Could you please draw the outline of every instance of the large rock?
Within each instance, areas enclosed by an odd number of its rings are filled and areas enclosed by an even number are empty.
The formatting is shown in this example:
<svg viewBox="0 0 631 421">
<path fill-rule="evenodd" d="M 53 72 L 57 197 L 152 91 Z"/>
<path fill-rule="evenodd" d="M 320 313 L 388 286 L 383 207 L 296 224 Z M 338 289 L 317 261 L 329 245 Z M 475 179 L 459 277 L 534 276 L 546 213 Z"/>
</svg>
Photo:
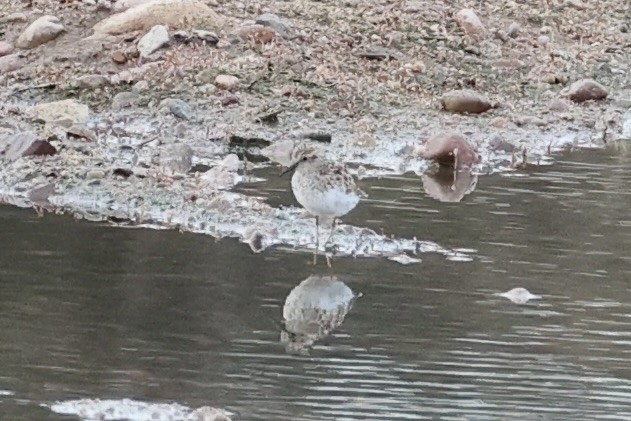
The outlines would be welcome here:
<svg viewBox="0 0 631 421">
<path fill-rule="evenodd" d="M 461 113 L 482 113 L 492 108 L 491 102 L 484 96 L 472 90 L 464 89 L 466 90 L 456 90 L 445 93 L 441 99 L 441 104 L 446 111 Z"/>
<path fill-rule="evenodd" d="M 169 42 L 169 36 L 167 27 L 163 25 L 156 25 L 151 28 L 151 30 L 144 35 L 139 41 L 137 47 L 141 57 L 147 57 L 156 51 Z"/>
<path fill-rule="evenodd" d="M 27 110 L 26 114 L 29 118 L 47 123 L 58 124 L 68 128 L 74 124 L 84 124 L 88 121 L 90 113 L 88 106 L 73 99 L 64 100 L 39 104 L 31 107 Z"/>
<path fill-rule="evenodd" d="M 19 37 L 16 42 L 16 47 L 24 49 L 31 49 L 50 41 L 54 39 L 64 30 L 64 26 L 59 23 L 59 19 L 54 16 L 47 15 L 39 18 L 29 25 Z"/>
<path fill-rule="evenodd" d="M 577 103 L 584 102 L 590 100 L 601 100 L 606 98 L 609 92 L 603 85 L 591 79 L 583 79 L 573 83 L 564 93 L 564 96 Z"/>
<path fill-rule="evenodd" d="M 440 165 L 452 166 L 458 169 L 470 167 L 480 161 L 480 157 L 475 148 L 464 136 L 456 132 L 448 132 L 435 135 L 429 138 L 419 152 L 423 158 L 437 161 Z"/>
<path fill-rule="evenodd" d="M 197 27 L 215 29 L 223 24 L 223 18 L 199 0 L 155 0 L 129 8 L 123 12 L 115 14 L 94 25 L 94 36 L 116 35 L 138 30 L 148 30 L 156 25 L 166 25 L 173 29 L 177 29 Z"/>
</svg>

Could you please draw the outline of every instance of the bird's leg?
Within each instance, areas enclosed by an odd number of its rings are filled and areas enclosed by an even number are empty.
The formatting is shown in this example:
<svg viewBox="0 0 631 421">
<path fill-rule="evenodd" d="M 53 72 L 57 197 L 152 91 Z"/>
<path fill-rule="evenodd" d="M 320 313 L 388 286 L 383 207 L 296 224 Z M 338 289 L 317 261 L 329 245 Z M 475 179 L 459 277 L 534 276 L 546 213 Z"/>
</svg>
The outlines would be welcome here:
<svg viewBox="0 0 631 421">
<path fill-rule="evenodd" d="M 317 255 L 319 247 L 319 218 L 316 214 L 315 220 L 316 218 L 316 241 L 313 259 L 313 265 L 315 266 L 317 263 Z"/>
<path fill-rule="evenodd" d="M 332 227 L 329 235 L 325 243 L 325 248 L 326 250 L 326 246 L 332 239 L 335 228 L 336 222 L 336 218 L 333 218 L 332 225 Z"/>
</svg>

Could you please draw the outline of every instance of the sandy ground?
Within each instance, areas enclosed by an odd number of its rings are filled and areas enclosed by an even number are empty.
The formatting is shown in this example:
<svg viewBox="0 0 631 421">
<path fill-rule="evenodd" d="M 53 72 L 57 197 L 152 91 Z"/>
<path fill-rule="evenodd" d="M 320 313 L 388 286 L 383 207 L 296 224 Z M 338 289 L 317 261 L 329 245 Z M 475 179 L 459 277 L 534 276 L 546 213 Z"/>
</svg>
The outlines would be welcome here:
<svg viewBox="0 0 631 421">
<path fill-rule="evenodd" d="M 162 0 L 195 8 L 190 16 L 167 11 L 157 16 L 141 16 L 133 27 L 104 34 L 102 24 L 132 0 L 5 1 L 0 5 L 0 200 L 40 211 L 69 212 L 80 218 L 238 238 L 258 252 L 275 245 L 305 250 L 314 248 L 313 222 L 299 208 L 274 208 L 261 199 L 230 190 L 243 181 L 266 183 L 252 176 L 253 169 L 284 163 L 292 146 L 313 141 L 329 159 L 345 161 L 363 184 L 371 178 L 412 172 L 424 181 L 429 195 L 440 200 L 461 201 L 474 188 L 477 177 L 501 171 L 520 171 L 526 165 L 552 164 L 555 152 L 624 143 L 631 136 L 631 20 L 628 1 L 235 1 Z M 385 256 L 404 264 L 419 261 L 420 252 L 434 251 L 466 261 L 469 253 L 444 249 L 437 244 L 412 238 L 397 240 L 372 229 L 342 225 L 335 234 L 337 255 Z M 419 148 L 432 135 L 445 131 L 458 131 L 473 143 L 483 159 L 473 170 L 459 177 L 435 177 L 433 164 L 419 157 Z M 470 89 L 490 104 L 488 110 L 480 114 L 445 112 L 441 104 L 442 95 L 454 90 Z M 57 20 L 47 26 L 64 25 L 52 39 L 33 48 L 18 48 L 26 28 L 39 17 L 52 14 Z M 592 79 L 606 88 L 606 99 L 577 102 L 567 96 L 574 81 Z M 158 19 L 167 22 L 169 41 L 154 52 L 142 54 L 145 35 Z M 54 146 L 54 156 L 31 156 Z M 27 149 L 36 139 L 44 149 Z"/>
</svg>

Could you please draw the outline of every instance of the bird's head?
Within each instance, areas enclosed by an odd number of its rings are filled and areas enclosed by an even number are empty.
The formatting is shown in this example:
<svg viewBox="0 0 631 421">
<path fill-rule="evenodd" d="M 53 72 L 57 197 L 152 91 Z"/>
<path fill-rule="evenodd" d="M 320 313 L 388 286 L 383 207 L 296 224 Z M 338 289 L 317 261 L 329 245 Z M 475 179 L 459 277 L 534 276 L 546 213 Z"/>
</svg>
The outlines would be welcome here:
<svg viewBox="0 0 631 421">
<path fill-rule="evenodd" d="M 296 148 L 291 152 L 291 157 L 290 161 L 292 164 L 280 174 L 282 176 L 288 173 L 292 172 L 302 163 L 315 160 L 317 157 L 317 152 L 314 148 L 308 147 L 302 147 Z"/>
</svg>

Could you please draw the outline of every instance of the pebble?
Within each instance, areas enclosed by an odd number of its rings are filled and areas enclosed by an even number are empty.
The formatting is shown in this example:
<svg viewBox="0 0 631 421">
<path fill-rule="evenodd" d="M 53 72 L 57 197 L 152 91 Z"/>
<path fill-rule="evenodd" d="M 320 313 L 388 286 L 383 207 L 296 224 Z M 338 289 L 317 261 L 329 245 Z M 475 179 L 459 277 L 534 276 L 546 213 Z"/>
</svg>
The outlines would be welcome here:
<svg viewBox="0 0 631 421">
<path fill-rule="evenodd" d="M 461 113 L 482 113 L 492 108 L 492 105 L 486 97 L 472 90 L 464 89 L 466 90 L 456 90 L 445 93 L 441 99 L 441 104 L 446 111 Z"/>
<path fill-rule="evenodd" d="M 86 173 L 86 179 L 89 180 L 95 180 L 104 179 L 106 175 L 106 172 L 102 170 L 91 170 Z"/>
<path fill-rule="evenodd" d="M 127 56 L 121 51 L 116 51 L 112 52 L 111 57 L 114 62 L 118 64 L 123 64 L 127 62 Z"/>
<path fill-rule="evenodd" d="M 510 122 L 507 118 L 503 117 L 496 117 L 489 122 L 489 125 L 496 128 L 507 128 L 510 123 Z"/>
<path fill-rule="evenodd" d="M 161 149 L 159 157 L 159 165 L 172 171 L 178 173 L 186 173 L 192 167 L 192 159 L 194 155 L 194 152 L 190 146 L 182 143 L 177 143 L 168 145 Z"/>
<path fill-rule="evenodd" d="M 0 57 L 5 56 L 11 54 L 14 50 L 14 45 L 8 42 L 4 41 L 0 41 Z"/>
<path fill-rule="evenodd" d="M 163 25 L 156 25 L 151 28 L 151 30 L 144 35 L 139 41 L 137 47 L 141 57 L 146 58 L 169 42 L 169 36 L 167 27 Z"/>
<path fill-rule="evenodd" d="M 601 100 L 606 98 L 609 93 L 605 87 L 592 79 L 583 79 L 573 83 L 569 88 L 561 93 L 574 102 L 579 103 L 590 100 Z"/>
<path fill-rule="evenodd" d="M 45 15 L 37 19 L 26 28 L 18 38 L 16 42 L 16 47 L 23 49 L 31 49 L 53 40 L 60 35 L 64 28 L 57 17 L 49 15 Z"/>
<path fill-rule="evenodd" d="M 132 87 L 132 91 L 137 93 L 146 91 L 149 89 L 149 85 L 147 81 L 143 80 L 136 82 Z"/>
<path fill-rule="evenodd" d="M 12 72 L 21 68 L 25 61 L 17 54 L 12 54 L 6 56 L 0 57 L 0 75 Z"/>
<path fill-rule="evenodd" d="M 27 109 L 26 114 L 28 117 L 36 121 L 41 121 L 48 123 L 69 127 L 75 124 L 86 124 L 90 115 L 90 111 L 88 106 L 72 99 L 63 100 L 38 104 Z"/>
<path fill-rule="evenodd" d="M 475 12 L 471 9 L 466 8 L 462 9 L 455 14 L 455 18 L 457 22 L 467 35 L 475 37 L 482 35 L 485 31 L 485 28 L 481 21 Z"/>
<path fill-rule="evenodd" d="M 475 148 L 462 134 L 455 132 L 445 132 L 433 136 L 428 139 L 420 150 L 421 157 L 437 161 L 440 165 L 454 166 L 458 169 L 470 167 L 474 164 L 480 162 L 480 157 Z"/>
<path fill-rule="evenodd" d="M 90 89 L 95 89 L 99 87 L 104 85 L 109 84 L 110 80 L 108 76 L 95 74 L 93 75 L 86 75 L 81 77 L 77 79 L 77 85 L 79 88 Z"/>
<path fill-rule="evenodd" d="M 239 80 L 236 76 L 230 75 L 221 74 L 215 77 L 215 85 L 219 88 L 227 90 L 232 90 L 237 88 L 239 84 Z"/>
</svg>

